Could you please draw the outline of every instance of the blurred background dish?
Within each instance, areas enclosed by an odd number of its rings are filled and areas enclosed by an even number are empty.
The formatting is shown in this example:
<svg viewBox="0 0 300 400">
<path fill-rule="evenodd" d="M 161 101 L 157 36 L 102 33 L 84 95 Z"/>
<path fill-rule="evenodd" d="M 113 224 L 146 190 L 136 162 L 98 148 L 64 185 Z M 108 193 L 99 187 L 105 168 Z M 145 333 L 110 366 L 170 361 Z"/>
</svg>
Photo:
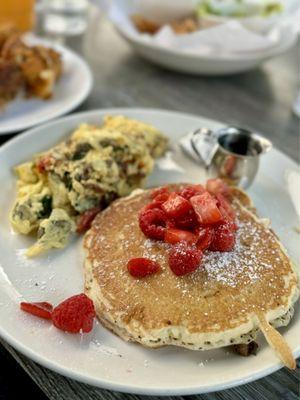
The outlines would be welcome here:
<svg viewBox="0 0 300 400">
<path fill-rule="evenodd" d="M 87 63 L 72 51 L 57 43 L 63 43 L 67 36 L 81 35 L 86 30 L 88 0 L 12 0 L 8 1 L 0 1 L 0 136 L 23 130 L 66 113 L 78 106 L 88 95 L 92 86 L 92 75 Z M 44 34 L 49 40 L 41 38 L 32 33 L 34 31 Z"/>
<path fill-rule="evenodd" d="M 285 4 L 282 0 L 203 0 L 199 0 L 196 10 L 198 19 L 200 24 L 206 23 L 215 24 L 220 24 L 232 19 L 236 19 L 245 27 L 256 32 L 265 33 L 277 24 L 283 16 L 287 12 Z"/>
<path fill-rule="evenodd" d="M 7 23 L 0 24 L 0 107 L 4 108 L 8 102 L 13 100 L 17 95 L 22 93 L 25 99 L 34 97 L 46 100 L 51 98 L 55 89 L 56 84 L 63 73 L 63 62 L 60 53 L 54 50 L 53 48 L 40 45 L 31 45 L 25 41 L 21 31 L 14 25 Z"/>
<path fill-rule="evenodd" d="M 146 12 L 146 3 L 149 7 L 155 0 L 143 3 L 143 8 L 136 7 L 135 2 L 131 0 L 114 0 L 110 2 L 103 0 L 97 1 L 105 11 L 117 30 L 141 56 L 155 63 L 173 70 L 194 74 L 221 75 L 242 72 L 258 66 L 265 61 L 282 53 L 288 49 L 295 43 L 297 36 L 295 22 L 291 14 L 292 6 L 296 9 L 299 5 L 295 5 L 295 1 L 291 0 L 286 4 L 284 11 L 278 10 L 279 17 L 275 25 L 266 15 L 266 19 L 272 28 L 263 33 L 250 29 L 242 24 L 238 18 L 228 17 L 216 17 L 223 18 L 222 22 L 214 23 L 205 19 L 203 25 L 197 20 L 196 10 L 199 16 L 199 9 L 195 6 L 193 12 L 188 15 L 186 10 L 176 9 L 179 20 L 172 19 L 174 14 L 170 13 L 169 24 L 161 24 L 160 19 L 155 19 L 155 14 Z M 162 7 L 164 19 L 166 19 L 166 6 L 165 3 Z M 161 7 L 156 3 L 156 14 Z"/>
<path fill-rule="evenodd" d="M 5 105 L 0 111 L 0 135 L 5 135 L 14 132 L 20 131 L 64 114 L 77 107 L 88 95 L 92 87 L 92 74 L 86 62 L 74 52 L 65 47 L 37 37 L 29 33 L 24 36 L 24 41 L 31 46 L 40 45 L 56 50 L 61 55 L 63 66 L 63 72 L 59 80 L 54 89 L 52 97 L 46 101 L 34 98 L 26 99 L 19 97 Z"/>
</svg>

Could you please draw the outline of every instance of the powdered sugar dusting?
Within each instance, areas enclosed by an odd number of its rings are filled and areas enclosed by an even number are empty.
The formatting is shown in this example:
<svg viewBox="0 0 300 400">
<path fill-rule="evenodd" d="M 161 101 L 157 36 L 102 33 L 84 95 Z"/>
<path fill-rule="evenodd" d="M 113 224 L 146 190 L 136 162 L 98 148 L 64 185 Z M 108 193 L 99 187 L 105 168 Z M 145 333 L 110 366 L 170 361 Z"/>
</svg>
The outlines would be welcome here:
<svg viewBox="0 0 300 400">
<path fill-rule="evenodd" d="M 268 270 L 273 269 L 269 259 L 264 260 L 264 249 L 262 242 L 261 231 L 267 231 L 263 226 L 254 224 L 248 221 L 243 223 L 241 222 L 238 223 L 238 230 L 236 236 L 236 242 L 233 251 L 227 252 L 215 252 L 209 251 L 205 252 L 202 262 L 205 266 L 205 269 L 209 279 L 212 279 L 225 285 L 235 287 L 242 278 L 245 283 L 249 283 L 254 282 L 260 279 L 261 274 Z M 278 255 L 276 260 L 280 260 L 279 255 Z"/>
<path fill-rule="evenodd" d="M 142 257 L 144 257 L 160 263 L 164 262 L 165 258 L 165 256 L 164 252 L 158 251 L 160 252 L 155 252 L 155 249 L 163 250 L 167 250 L 170 246 L 166 243 L 160 242 L 155 242 L 151 239 L 147 239 L 144 243 L 144 249 Z"/>
</svg>

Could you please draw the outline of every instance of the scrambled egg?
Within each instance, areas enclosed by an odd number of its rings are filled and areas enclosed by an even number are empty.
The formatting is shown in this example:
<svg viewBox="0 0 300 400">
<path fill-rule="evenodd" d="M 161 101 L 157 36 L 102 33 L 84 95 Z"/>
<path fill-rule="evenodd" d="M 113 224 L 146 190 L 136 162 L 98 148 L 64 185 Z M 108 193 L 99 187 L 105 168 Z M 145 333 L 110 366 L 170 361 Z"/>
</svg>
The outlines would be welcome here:
<svg viewBox="0 0 300 400">
<path fill-rule="evenodd" d="M 167 143 L 166 137 L 156 129 L 150 125 L 121 116 L 106 116 L 104 120 L 104 124 L 100 127 L 83 124 L 72 134 L 70 138 L 45 152 L 34 156 L 32 160 L 15 167 L 15 171 L 18 178 L 18 190 L 17 199 L 10 215 L 10 223 L 16 231 L 23 234 L 37 234 L 37 242 L 27 250 L 27 256 L 35 256 L 53 248 L 62 248 L 67 244 L 71 234 L 76 231 L 76 224 L 81 216 L 89 210 L 96 208 L 102 209 L 116 198 L 127 195 L 133 190 L 142 186 L 146 178 L 151 172 L 153 168 L 154 158 L 161 156 L 166 149 Z"/>
</svg>

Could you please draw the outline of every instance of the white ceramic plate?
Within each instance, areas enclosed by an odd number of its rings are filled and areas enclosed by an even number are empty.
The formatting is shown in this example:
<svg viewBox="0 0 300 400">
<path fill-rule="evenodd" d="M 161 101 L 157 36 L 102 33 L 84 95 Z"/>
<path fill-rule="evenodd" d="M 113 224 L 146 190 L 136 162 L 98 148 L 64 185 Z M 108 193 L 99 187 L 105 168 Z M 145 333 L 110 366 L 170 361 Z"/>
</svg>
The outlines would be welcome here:
<svg viewBox="0 0 300 400">
<path fill-rule="evenodd" d="M 105 0 L 96 0 L 107 14 L 116 29 L 120 34 L 133 48 L 136 52 L 144 58 L 156 64 L 176 71 L 198 75 L 226 75 L 243 72 L 254 68 L 260 65 L 264 62 L 285 52 L 295 44 L 297 39 L 296 31 L 293 26 L 288 24 L 278 31 L 278 39 L 274 45 L 264 51 L 237 53 L 210 52 L 199 54 L 185 52 L 179 49 L 164 47 L 152 40 L 144 40 L 144 36 L 135 32 L 128 22 L 126 16 L 136 12 L 136 3 L 132 0 L 115 0 L 107 5 Z"/>
<path fill-rule="evenodd" d="M 51 252 L 44 257 L 31 260 L 24 258 L 24 250 L 33 240 L 13 233 L 8 223 L 8 214 L 15 197 L 15 179 L 11 170 L 14 165 L 30 158 L 32 154 L 48 148 L 69 135 L 76 126 L 83 122 L 100 124 L 105 114 L 123 114 L 155 125 L 170 137 L 172 145 L 172 163 L 169 156 L 159 162 L 148 182 L 149 185 L 183 181 L 199 182 L 204 179 L 204 171 L 182 153 L 177 143 L 179 138 L 187 132 L 200 126 L 221 127 L 220 123 L 199 117 L 167 111 L 136 109 L 107 109 L 73 115 L 33 129 L 9 142 L 0 149 L 0 331 L 0 335 L 17 349 L 39 363 L 62 374 L 86 383 L 113 390 L 154 395 L 179 395 L 200 393 L 219 390 L 252 381 L 271 373 L 281 367 L 277 357 L 262 339 L 258 355 L 247 358 L 237 356 L 223 349 L 202 352 L 198 352 L 172 347 L 150 350 L 136 344 L 126 343 L 97 323 L 92 332 L 83 336 L 63 333 L 46 322 L 19 311 L 19 300 L 36 301 L 47 300 L 56 304 L 66 297 L 83 291 L 83 256 L 80 238 L 75 240 L 64 250 Z M 293 229 L 296 223 L 296 215 L 284 186 L 284 169 L 296 169 L 296 164 L 277 150 L 272 150 L 263 158 L 259 174 L 250 192 L 261 215 L 271 218 L 273 226 L 287 248 L 292 258 L 299 261 L 300 257 L 299 237 Z M 295 317 L 289 327 L 281 330 L 296 356 L 300 355 L 299 333 L 300 327 L 300 307 L 296 307 Z"/>
<path fill-rule="evenodd" d="M 71 50 L 65 47 L 48 41 L 29 34 L 25 37 L 26 42 L 32 45 L 38 44 L 53 48 L 59 52 L 62 56 L 64 72 L 54 88 L 54 93 L 52 98 L 44 101 L 36 98 L 26 99 L 21 95 L 13 101 L 8 103 L 4 108 L 0 110 L 0 135 L 5 135 L 14 132 L 20 131 L 62 115 L 77 107 L 88 95 L 92 87 L 92 75 L 88 66 L 84 60 Z"/>
</svg>

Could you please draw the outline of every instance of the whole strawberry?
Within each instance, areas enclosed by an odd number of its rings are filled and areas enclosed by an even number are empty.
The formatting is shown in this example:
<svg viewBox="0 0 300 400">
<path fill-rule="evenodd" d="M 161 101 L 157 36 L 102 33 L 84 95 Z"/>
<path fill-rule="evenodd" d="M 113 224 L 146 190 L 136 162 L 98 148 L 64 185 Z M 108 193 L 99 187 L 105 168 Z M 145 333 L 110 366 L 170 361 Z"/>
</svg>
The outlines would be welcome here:
<svg viewBox="0 0 300 400">
<path fill-rule="evenodd" d="M 95 317 L 95 311 L 93 303 L 85 294 L 80 294 L 71 297 L 65 300 L 53 309 L 52 318 L 53 323 L 57 328 L 70 333 L 74 333 L 83 332 L 87 333 L 91 331 L 93 327 L 93 321 Z"/>
<path fill-rule="evenodd" d="M 184 242 L 175 245 L 170 249 L 169 254 L 169 265 L 174 274 L 178 276 L 182 276 L 190 273 L 196 270 L 200 265 L 202 257 L 202 251 L 194 245 L 190 245 Z"/>
</svg>

